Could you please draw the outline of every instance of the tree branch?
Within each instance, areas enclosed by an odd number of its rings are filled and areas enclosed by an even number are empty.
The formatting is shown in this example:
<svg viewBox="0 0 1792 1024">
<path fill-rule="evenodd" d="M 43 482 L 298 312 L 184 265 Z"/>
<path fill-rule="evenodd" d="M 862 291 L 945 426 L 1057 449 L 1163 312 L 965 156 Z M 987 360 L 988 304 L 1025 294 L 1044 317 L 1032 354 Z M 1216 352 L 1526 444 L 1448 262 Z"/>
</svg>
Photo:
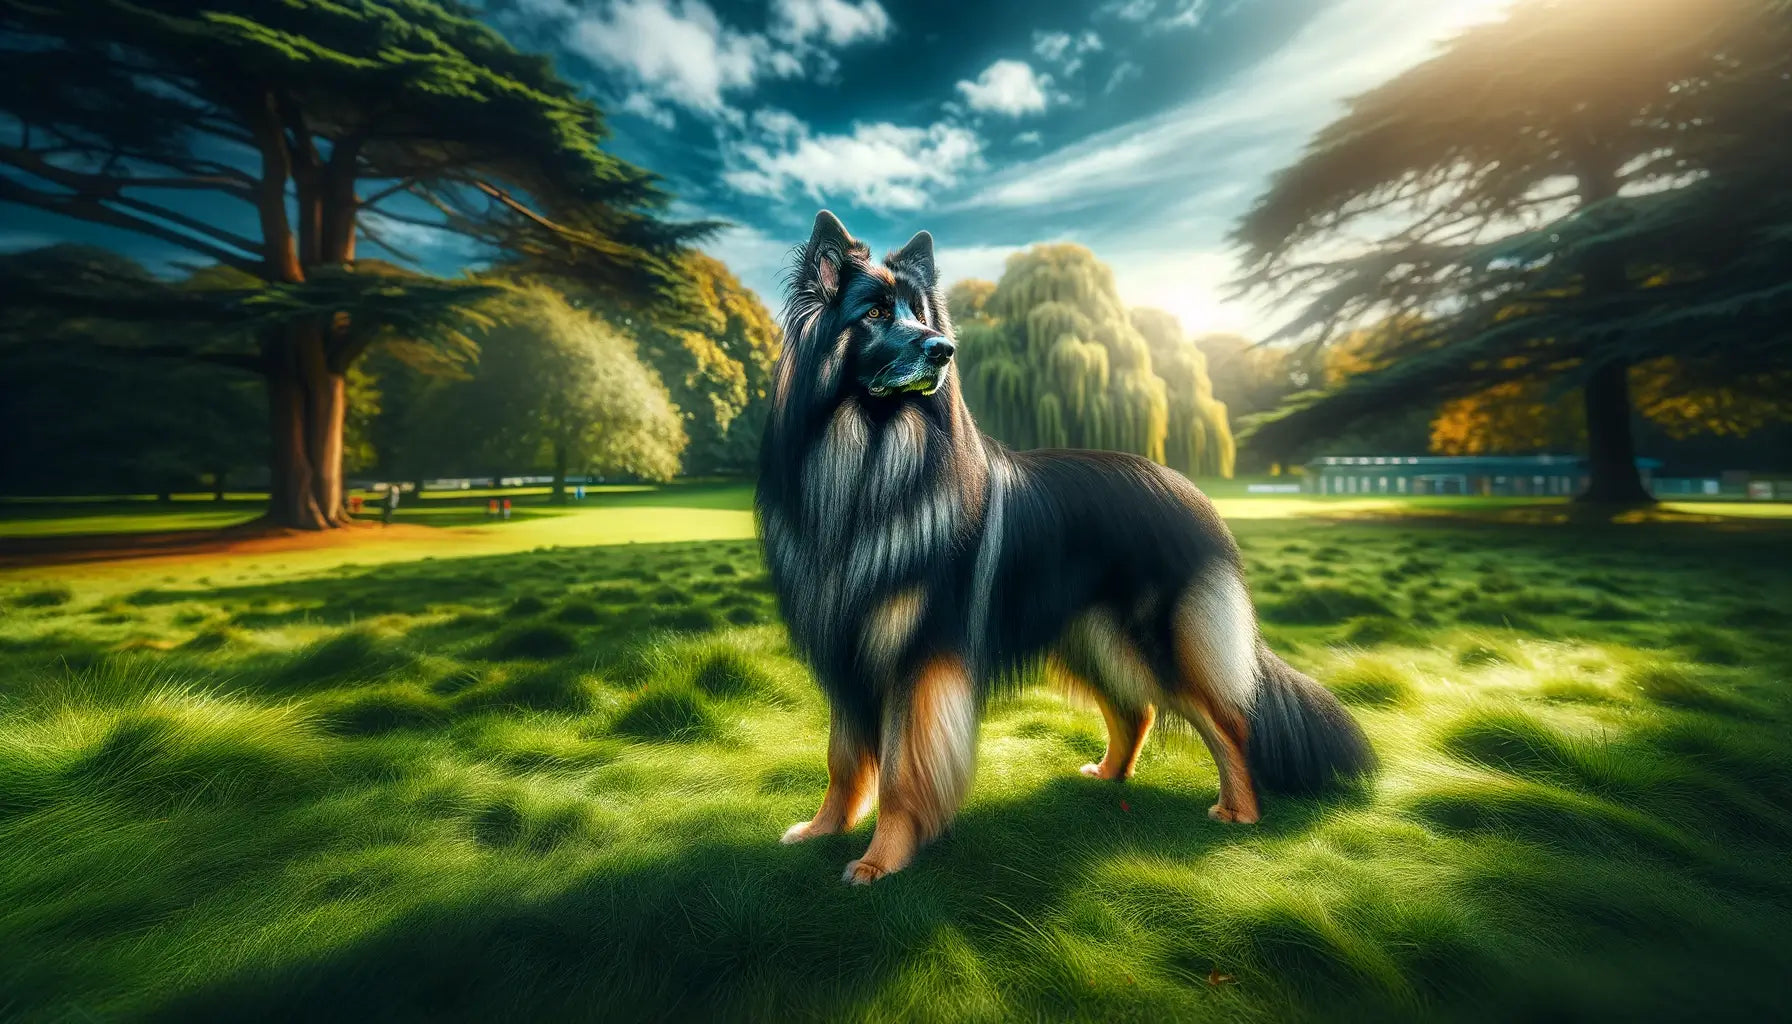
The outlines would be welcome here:
<svg viewBox="0 0 1792 1024">
<path fill-rule="evenodd" d="M 263 277 L 264 269 L 260 261 L 247 259 L 211 243 L 196 239 L 159 224 L 108 207 L 98 200 L 77 195 L 57 195 L 36 190 L 0 177 L 0 201 L 13 202 L 90 222 L 120 228 L 171 243 L 221 263 Z"/>
<path fill-rule="evenodd" d="M 251 202 L 252 194 L 241 176 L 228 176 L 220 174 L 202 175 L 126 177 L 77 171 L 58 166 L 44 159 L 42 153 L 25 147 L 0 146 L 0 161 L 27 173 L 89 196 L 102 197 L 116 196 L 126 188 L 152 188 L 218 191 Z M 113 153 L 112 159 L 128 156 L 121 153 Z"/>
<path fill-rule="evenodd" d="M 359 205 L 364 208 L 370 207 L 396 194 L 407 191 L 415 185 L 417 180 L 415 177 L 407 177 L 396 184 L 381 190 L 368 197 L 359 200 Z"/>
<path fill-rule="evenodd" d="M 259 355 L 197 351 L 179 346 L 138 346 L 98 345 L 99 350 L 116 354 L 150 358 L 167 358 L 188 359 L 208 363 L 235 370 L 261 375 L 266 373 L 265 362 Z"/>
</svg>

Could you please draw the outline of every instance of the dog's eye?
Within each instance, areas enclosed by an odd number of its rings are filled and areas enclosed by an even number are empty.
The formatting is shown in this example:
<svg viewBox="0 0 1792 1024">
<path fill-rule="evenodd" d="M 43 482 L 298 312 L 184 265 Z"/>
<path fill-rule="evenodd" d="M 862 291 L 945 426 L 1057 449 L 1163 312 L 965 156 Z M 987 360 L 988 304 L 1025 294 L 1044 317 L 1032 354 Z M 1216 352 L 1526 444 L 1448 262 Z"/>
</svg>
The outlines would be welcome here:
<svg viewBox="0 0 1792 1024">
<path fill-rule="evenodd" d="M 870 319 L 880 319 L 885 315 L 885 311 L 880 307 L 873 306 L 867 314 Z"/>
</svg>

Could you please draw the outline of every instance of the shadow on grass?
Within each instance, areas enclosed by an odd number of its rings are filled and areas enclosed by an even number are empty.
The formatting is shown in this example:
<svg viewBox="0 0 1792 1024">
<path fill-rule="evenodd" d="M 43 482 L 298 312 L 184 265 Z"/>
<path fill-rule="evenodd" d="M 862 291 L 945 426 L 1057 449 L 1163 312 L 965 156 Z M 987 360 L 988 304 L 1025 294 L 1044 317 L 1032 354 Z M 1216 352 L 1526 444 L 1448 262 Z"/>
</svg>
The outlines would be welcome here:
<svg viewBox="0 0 1792 1024">
<path fill-rule="evenodd" d="M 155 1016 L 164 1020 L 335 1019 L 345 1006 L 365 1020 L 512 1019 L 521 1011 L 532 1019 L 837 1019 L 854 1016 L 881 988 L 963 943 L 989 956 L 1016 944 L 1015 926 L 1061 916 L 1067 891 L 1081 885 L 1095 866 L 1116 855 L 1191 862 L 1230 842 L 1298 837 L 1335 808 L 1335 802 L 1283 800 L 1258 832 L 1212 824 L 1205 815 L 1208 799 L 1143 786 L 1119 787 L 1066 777 L 1018 800 L 982 802 L 962 815 L 953 833 L 933 845 L 916 865 L 869 888 L 849 888 L 838 881 L 843 864 L 862 850 L 870 829 L 783 848 L 771 832 L 709 813 L 664 824 L 678 841 L 664 856 L 642 857 L 570 877 L 558 892 L 526 896 L 486 890 L 457 903 L 420 908 L 321 958 L 269 965 L 218 981 L 163 1006 Z"/>
</svg>

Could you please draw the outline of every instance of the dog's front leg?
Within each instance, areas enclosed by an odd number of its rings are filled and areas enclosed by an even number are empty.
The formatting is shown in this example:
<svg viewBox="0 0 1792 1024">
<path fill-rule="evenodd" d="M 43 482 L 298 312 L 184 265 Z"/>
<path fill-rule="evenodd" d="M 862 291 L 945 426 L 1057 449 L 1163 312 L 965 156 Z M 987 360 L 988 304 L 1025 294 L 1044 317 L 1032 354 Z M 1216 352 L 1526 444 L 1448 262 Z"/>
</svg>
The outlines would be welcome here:
<svg viewBox="0 0 1792 1024">
<path fill-rule="evenodd" d="M 855 826 L 869 810 L 877 774 L 876 752 L 873 742 L 836 710 L 830 717 L 828 756 L 829 783 L 821 806 L 811 820 L 797 823 L 787 829 L 780 840 L 785 844 L 796 843 L 817 836 L 839 833 Z"/>
<path fill-rule="evenodd" d="M 921 846 L 939 834 L 952 820 L 971 782 L 978 722 L 975 690 L 961 657 L 942 657 L 925 664 L 908 690 L 892 693 L 884 708 L 880 741 L 879 812 L 872 840 L 864 855 L 847 865 L 843 879 L 850 884 L 866 884 L 908 866 Z"/>
</svg>

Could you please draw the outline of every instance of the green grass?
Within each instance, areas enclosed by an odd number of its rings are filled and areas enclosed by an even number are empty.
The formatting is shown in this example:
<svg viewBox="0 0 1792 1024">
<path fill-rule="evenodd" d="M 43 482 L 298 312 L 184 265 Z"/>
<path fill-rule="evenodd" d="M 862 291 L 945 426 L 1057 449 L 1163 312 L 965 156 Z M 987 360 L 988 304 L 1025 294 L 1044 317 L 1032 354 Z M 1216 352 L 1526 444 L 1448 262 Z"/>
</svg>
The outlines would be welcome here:
<svg viewBox="0 0 1792 1024">
<path fill-rule="evenodd" d="M 825 784 L 826 709 L 783 634 L 750 533 L 742 488 L 605 493 L 582 509 L 397 542 L 0 572 L 0 975 L 0 1017 L 30 1019 L 789 1019 L 1060 1020 L 1775 1019 L 1792 955 L 1792 707 L 1787 528 L 1776 523 L 1521 524 L 1486 504 L 1404 520 L 1340 503 L 1264 503 L 1234 520 L 1273 647 L 1343 696 L 1371 734 L 1386 768 L 1364 791 L 1312 799 L 1268 798 L 1264 823 L 1247 829 L 1212 823 L 1213 765 L 1185 732 L 1159 731 L 1126 788 L 1076 775 L 1102 748 L 1100 716 L 1047 688 L 1031 688 L 988 709 L 974 790 L 953 831 L 909 869 L 865 890 L 837 882 L 870 833 L 778 846 L 785 826 L 810 816 Z"/>
</svg>

